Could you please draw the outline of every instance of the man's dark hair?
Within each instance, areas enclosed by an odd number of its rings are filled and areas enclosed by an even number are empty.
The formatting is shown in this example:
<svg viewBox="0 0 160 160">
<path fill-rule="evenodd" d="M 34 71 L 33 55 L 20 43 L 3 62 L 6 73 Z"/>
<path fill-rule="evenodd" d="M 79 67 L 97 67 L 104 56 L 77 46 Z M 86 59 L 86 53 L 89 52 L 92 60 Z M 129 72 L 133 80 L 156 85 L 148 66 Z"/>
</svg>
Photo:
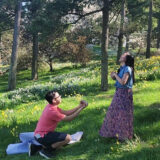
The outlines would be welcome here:
<svg viewBox="0 0 160 160">
<path fill-rule="evenodd" d="M 50 91 L 46 94 L 45 98 L 51 105 L 52 103 L 52 101 L 55 97 L 55 93 L 57 92 L 51 91 Z"/>
</svg>

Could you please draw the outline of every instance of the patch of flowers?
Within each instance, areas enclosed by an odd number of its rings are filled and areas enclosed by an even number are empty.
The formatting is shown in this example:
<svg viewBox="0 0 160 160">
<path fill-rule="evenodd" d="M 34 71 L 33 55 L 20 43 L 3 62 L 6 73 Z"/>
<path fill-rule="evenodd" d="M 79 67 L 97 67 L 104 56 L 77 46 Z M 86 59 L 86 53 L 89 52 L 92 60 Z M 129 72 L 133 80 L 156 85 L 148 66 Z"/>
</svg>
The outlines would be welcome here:
<svg viewBox="0 0 160 160">
<path fill-rule="evenodd" d="M 140 59 L 139 57 L 135 59 L 135 63 L 136 61 L 135 65 L 136 75 L 138 75 L 138 78 L 141 80 L 151 80 L 160 79 L 160 56 L 154 56 L 149 59 Z"/>
<path fill-rule="evenodd" d="M 24 88 L 20 88 L 16 90 L 8 92 L 7 94 L 2 95 L 1 99 L 0 100 L 0 108 L 10 108 L 16 105 L 18 105 L 22 103 L 27 103 L 34 100 L 36 101 L 37 100 L 44 99 L 45 94 L 50 90 L 53 90 L 59 92 L 63 97 L 71 95 L 74 95 L 78 93 L 81 93 L 81 86 L 82 84 L 86 84 L 94 82 L 98 76 L 98 70 L 93 70 L 90 68 L 86 68 L 84 69 L 83 69 L 78 72 L 73 72 L 54 77 L 55 78 L 50 78 L 50 82 L 48 82 L 44 84 L 35 84 L 31 86 Z"/>
<path fill-rule="evenodd" d="M 57 76 L 53 78 L 51 78 L 51 82 L 53 83 L 62 84 L 72 83 L 86 81 L 86 82 L 91 79 L 92 79 L 93 75 L 95 78 L 95 76 L 97 77 L 99 73 L 96 69 L 97 69 L 97 66 L 93 66 L 88 68 L 82 69 L 78 72 L 72 72 L 65 74 L 63 74 L 59 76 Z"/>
<path fill-rule="evenodd" d="M 77 92 L 79 87 L 76 85 L 72 84 L 68 84 L 64 85 L 53 83 L 48 83 L 46 84 L 41 84 L 35 85 L 25 88 L 19 88 L 18 90 L 12 91 L 2 96 L 1 100 L 0 101 L 0 108 L 8 107 L 12 107 L 21 103 L 26 103 L 31 101 L 32 100 L 36 100 L 43 99 L 45 94 L 48 92 L 46 91 L 53 90 L 59 92 L 62 96 L 76 93 Z"/>
</svg>

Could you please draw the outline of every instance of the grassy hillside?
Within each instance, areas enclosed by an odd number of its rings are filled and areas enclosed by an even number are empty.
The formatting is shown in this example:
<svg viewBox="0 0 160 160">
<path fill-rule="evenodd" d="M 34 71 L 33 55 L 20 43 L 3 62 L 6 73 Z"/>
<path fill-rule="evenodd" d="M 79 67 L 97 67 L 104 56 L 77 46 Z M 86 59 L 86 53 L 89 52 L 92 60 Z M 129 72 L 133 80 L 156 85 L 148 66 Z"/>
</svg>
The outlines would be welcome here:
<svg viewBox="0 0 160 160">
<path fill-rule="evenodd" d="M 126 160 L 160 160 L 160 136 L 159 132 L 160 128 L 160 92 L 159 67 L 155 68 L 155 61 L 158 67 L 160 62 L 152 58 L 151 62 L 150 62 L 137 59 L 136 66 L 136 77 L 137 81 L 134 87 L 134 130 L 135 138 L 131 141 L 124 143 L 120 143 L 115 140 L 101 138 L 98 133 L 104 119 L 107 109 L 110 104 L 115 90 L 114 85 L 114 81 L 109 78 L 109 90 L 105 92 L 100 91 L 100 61 L 93 61 L 84 68 L 80 67 L 74 69 L 70 63 L 62 64 L 55 64 L 55 70 L 52 74 L 46 70 L 42 70 L 39 74 L 39 80 L 34 82 L 30 80 L 31 71 L 23 71 L 18 73 L 17 86 L 17 90 L 10 92 L 6 92 L 8 75 L 6 74 L 0 77 L 0 97 L 1 95 L 0 104 L 0 160 L 28 160 L 29 158 L 27 154 L 13 155 L 6 155 L 5 151 L 8 144 L 19 142 L 18 136 L 20 132 L 27 132 L 34 131 L 37 121 L 39 118 L 43 109 L 47 103 L 43 98 L 46 92 L 51 89 L 59 91 L 62 96 L 62 104 L 59 106 L 64 109 L 70 109 L 78 105 L 78 102 L 82 99 L 89 101 L 89 106 L 80 114 L 78 118 L 71 122 L 63 122 L 58 125 L 57 130 L 71 134 L 77 131 L 84 131 L 84 136 L 80 142 L 66 147 L 57 152 L 56 160 Z M 117 68 L 114 64 L 114 58 L 110 57 L 109 62 L 109 72 Z M 146 69 L 147 68 L 142 66 L 146 64 L 153 62 L 153 67 Z M 37 155 L 30 158 L 32 160 L 36 160 L 43 159 L 38 155 Z"/>
</svg>

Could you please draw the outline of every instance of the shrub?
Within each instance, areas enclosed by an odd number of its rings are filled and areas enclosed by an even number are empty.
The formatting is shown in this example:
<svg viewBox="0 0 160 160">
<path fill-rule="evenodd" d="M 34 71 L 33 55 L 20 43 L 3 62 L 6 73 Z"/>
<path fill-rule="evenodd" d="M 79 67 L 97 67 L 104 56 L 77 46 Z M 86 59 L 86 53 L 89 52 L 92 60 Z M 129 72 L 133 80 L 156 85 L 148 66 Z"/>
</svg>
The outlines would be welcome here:
<svg viewBox="0 0 160 160">
<path fill-rule="evenodd" d="M 85 66 L 90 60 L 91 54 L 91 53 L 86 47 L 86 37 L 82 36 L 79 36 L 77 40 L 74 42 L 69 42 L 69 41 L 60 46 L 61 59 L 69 60 L 70 61 L 74 63 L 76 64 L 74 65 L 80 64 Z"/>
<path fill-rule="evenodd" d="M 81 85 L 87 84 L 89 82 L 95 81 L 98 76 L 98 74 L 99 70 L 94 71 L 92 67 L 88 68 L 82 69 L 78 72 L 73 72 L 54 77 L 55 78 L 50 78 L 50 82 L 48 82 L 44 84 L 37 84 L 24 88 L 20 88 L 16 90 L 12 91 L 9 92 L 1 96 L 0 103 L 0 108 L 7 108 L 12 107 L 21 103 L 26 103 L 35 100 L 44 99 L 45 94 L 50 90 L 53 90 L 59 92 L 63 97 L 71 95 L 74 95 L 82 92 Z"/>
<path fill-rule="evenodd" d="M 141 80 L 151 80 L 160 79 L 160 56 L 154 56 L 149 59 L 144 59 L 136 58 L 135 68 L 136 72 L 136 73 Z"/>
<path fill-rule="evenodd" d="M 9 67 L 11 66 L 7 65 L 0 65 L 0 75 L 2 75 L 8 71 L 9 71 Z"/>
<path fill-rule="evenodd" d="M 17 64 L 17 69 L 18 71 L 22 70 L 26 70 L 30 68 L 31 67 L 32 57 L 31 53 L 29 52 L 28 54 L 25 50 L 24 53 L 22 50 L 19 54 Z"/>
<path fill-rule="evenodd" d="M 140 55 L 145 55 L 146 53 L 146 48 L 137 48 L 133 50 L 132 51 L 132 52 L 137 54 Z M 150 49 L 151 55 L 152 56 L 156 56 L 160 55 L 160 50 L 159 50 L 156 48 L 152 48 Z"/>
<path fill-rule="evenodd" d="M 59 85 L 52 83 L 46 83 L 48 84 L 39 85 L 41 84 L 31 86 L 26 88 L 19 88 L 18 90 L 12 91 L 2 96 L 0 100 L 0 108 L 8 107 L 12 107 L 21 103 L 26 103 L 32 101 L 30 100 L 35 100 L 44 99 L 45 94 L 50 90 L 53 90 L 58 92 L 63 96 L 69 95 L 72 94 L 76 94 L 79 90 L 79 86 L 78 86 L 74 84 Z"/>
<path fill-rule="evenodd" d="M 160 55 L 160 50 L 159 50 L 156 48 L 151 48 L 151 54 L 152 56 L 156 56 Z"/>
</svg>

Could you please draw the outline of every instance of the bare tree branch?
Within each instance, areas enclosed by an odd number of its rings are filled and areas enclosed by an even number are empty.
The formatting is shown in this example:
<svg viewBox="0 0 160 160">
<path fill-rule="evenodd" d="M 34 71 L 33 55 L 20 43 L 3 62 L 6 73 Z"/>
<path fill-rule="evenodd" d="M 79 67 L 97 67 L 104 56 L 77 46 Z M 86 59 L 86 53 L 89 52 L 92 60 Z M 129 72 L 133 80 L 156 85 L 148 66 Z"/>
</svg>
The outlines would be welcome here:
<svg viewBox="0 0 160 160">
<path fill-rule="evenodd" d="M 117 14 L 116 21 L 121 11 L 121 5 L 120 8 L 117 9 L 112 17 L 109 22 L 110 23 Z"/>
<path fill-rule="evenodd" d="M 71 23 L 68 24 L 76 24 L 78 21 L 87 16 L 100 12 L 104 9 L 102 8 L 98 10 L 96 10 L 88 13 L 82 14 L 74 13 L 70 13 L 68 14 L 79 16 L 78 19 Z"/>
<path fill-rule="evenodd" d="M 102 8 L 98 10 L 97 10 L 87 13 L 83 14 L 75 13 L 70 13 L 68 14 L 76 15 L 82 17 L 89 16 L 89 15 L 97 13 L 102 11 L 104 9 Z"/>
<path fill-rule="evenodd" d="M 76 24 L 78 21 L 87 16 L 100 12 L 104 9 L 104 7 L 98 10 L 92 11 L 88 13 L 83 14 L 75 13 L 69 13 L 69 15 L 74 15 L 79 16 L 78 19 L 73 22 L 68 24 L 68 25 L 72 24 Z M 114 5 L 115 7 L 115 5 L 120 3 L 120 1 L 118 0 L 110 0 L 110 7 L 109 5 L 110 9 L 114 6 L 111 5 Z M 119 11 L 118 14 L 119 16 Z"/>
</svg>

